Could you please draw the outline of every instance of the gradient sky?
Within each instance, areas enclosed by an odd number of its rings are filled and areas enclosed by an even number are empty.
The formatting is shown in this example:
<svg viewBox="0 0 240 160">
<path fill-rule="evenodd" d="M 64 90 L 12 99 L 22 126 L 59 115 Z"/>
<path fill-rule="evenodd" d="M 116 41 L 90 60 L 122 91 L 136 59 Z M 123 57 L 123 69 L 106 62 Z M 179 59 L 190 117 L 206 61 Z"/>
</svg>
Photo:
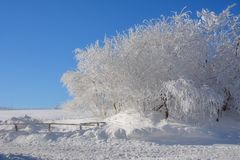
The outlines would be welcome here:
<svg viewBox="0 0 240 160">
<path fill-rule="evenodd" d="M 229 5 L 234 3 L 238 3 L 233 12 L 239 14 L 240 8 L 239 0 L 33 0 L 1 0 L 0 3 L 0 106 L 19 108 L 50 108 L 58 105 L 71 98 L 68 95 L 67 91 L 60 82 L 61 75 L 68 70 L 73 70 L 76 65 L 73 50 L 76 48 L 82 48 L 98 40 L 103 40 L 104 36 L 114 36 L 116 31 L 121 32 L 136 24 L 140 24 L 145 19 L 157 18 L 162 14 L 167 16 L 172 14 L 171 11 L 181 11 L 183 7 L 187 6 L 187 10 L 191 10 L 194 17 L 196 16 L 196 11 L 202 8 L 207 8 L 218 13 Z"/>
</svg>

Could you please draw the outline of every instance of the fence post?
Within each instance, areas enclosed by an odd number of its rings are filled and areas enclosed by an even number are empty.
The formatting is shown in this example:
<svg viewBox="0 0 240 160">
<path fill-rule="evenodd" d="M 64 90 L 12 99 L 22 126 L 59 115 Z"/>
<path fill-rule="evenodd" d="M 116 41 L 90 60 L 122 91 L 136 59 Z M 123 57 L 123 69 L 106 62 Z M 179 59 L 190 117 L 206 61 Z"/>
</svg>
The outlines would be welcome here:
<svg viewBox="0 0 240 160">
<path fill-rule="evenodd" d="M 48 126 L 48 130 L 50 133 L 51 129 L 51 124 L 49 122 Z"/>
<path fill-rule="evenodd" d="M 17 124 L 14 124 L 15 130 L 15 131 L 19 131 L 18 130 Z"/>
<path fill-rule="evenodd" d="M 80 127 L 79 129 L 82 130 L 82 125 L 80 124 L 79 128 Z"/>
</svg>

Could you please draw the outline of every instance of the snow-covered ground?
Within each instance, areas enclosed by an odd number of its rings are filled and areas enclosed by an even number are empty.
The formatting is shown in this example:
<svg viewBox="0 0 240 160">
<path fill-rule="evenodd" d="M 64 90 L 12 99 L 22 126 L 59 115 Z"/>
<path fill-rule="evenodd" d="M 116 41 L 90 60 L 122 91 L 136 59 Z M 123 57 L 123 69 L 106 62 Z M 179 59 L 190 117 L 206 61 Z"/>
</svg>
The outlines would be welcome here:
<svg viewBox="0 0 240 160">
<path fill-rule="evenodd" d="M 19 154 L 30 155 L 33 157 L 40 157 L 43 159 L 110 159 L 147 159 L 145 160 L 154 159 L 167 159 L 171 160 L 178 159 L 206 159 L 229 160 L 238 160 L 240 157 L 239 153 L 240 149 L 239 145 L 222 145 L 224 144 L 213 145 L 161 145 L 153 143 L 141 141 L 129 140 L 125 140 L 115 139 L 104 141 L 95 140 L 94 138 L 87 138 L 75 135 L 74 137 L 70 137 L 62 140 L 51 140 L 50 142 L 47 140 L 36 143 L 38 144 L 30 143 L 20 143 L 14 142 L 0 145 L 1 152 L 6 154 L 10 153 Z"/>
<path fill-rule="evenodd" d="M 126 159 L 209 159 L 236 160 L 240 159 L 240 126 L 238 117 L 228 119 L 229 116 L 223 117 L 221 123 L 216 123 L 199 127 L 192 125 L 163 120 L 156 120 L 157 115 L 151 115 L 143 117 L 136 113 L 130 112 L 123 112 L 107 119 L 99 119 L 84 116 L 80 113 L 61 110 L 0 110 L 0 117 L 1 123 L 24 122 L 29 124 L 26 126 L 22 126 L 18 132 L 15 131 L 13 126 L 0 126 L 0 159 L 28 159 L 30 160 L 37 159 Z M 99 127 L 84 128 L 80 131 L 78 127 L 64 126 L 60 127 L 54 126 L 52 132 L 48 132 L 47 126 L 36 126 L 34 122 L 50 122 L 48 121 L 71 123 L 77 123 L 91 121 L 99 121 L 102 120 L 108 123 L 105 126 Z M 153 118 L 155 123 L 151 123 Z"/>
</svg>

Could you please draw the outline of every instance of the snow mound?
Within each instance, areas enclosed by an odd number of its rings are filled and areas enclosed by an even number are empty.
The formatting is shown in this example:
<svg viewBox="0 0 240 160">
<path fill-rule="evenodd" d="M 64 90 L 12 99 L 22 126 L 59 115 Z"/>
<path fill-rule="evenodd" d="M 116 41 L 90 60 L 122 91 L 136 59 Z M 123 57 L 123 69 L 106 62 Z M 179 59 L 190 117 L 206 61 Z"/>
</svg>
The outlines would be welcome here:
<svg viewBox="0 0 240 160">
<path fill-rule="evenodd" d="M 139 113 L 138 112 L 134 113 L 128 112 L 122 112 L 118 114 L 113 116 L 106 119 L 107 125 L 102 128 L 101 132 L 97 132 L 100 134 L 106 136 L 104 137 L 113 138 L 138 139 L 142 140 L 153 141 L 157 141 L 163 137 L 180 136 L 184 136 L 182 135 L 194 137 L 195 136 L 200 136 L 204 137 L 205 135 L 201 131 L 196 128 L 198 127 L 193 127 L 189 125 L 187 125 L 176 123 L 165 121 L 167 120 L 156 119 L 156 117 L 159 117 L 158 113 L 152 114 L 154 113 L 150 113 L 147 115 L 143 116 Z"/>
<path fill-rule="evenodd" d="M 152 142 L 160 144 L 214 144 L 218 143 L 231 144 L 240 144 L 240 127 L 238 114 L 229 113 L 229 115 L 223 115 L 222 122 L 209 123 L 199 126 L 187 123 L 184 123 L 168 119 L 160 118 L 162 113 L 152 112 L 142 114 L 133 111 L 123 111 L 115 115 L 105 119 L 106 125 L 99 127 L 85 127 L 81 130 L 77 129 L 73 130 L 70 129 L 62 132 L 58 125 L 50 133 L 47 129 L 47 126 L 39 125 L 35 124 L 42 122 L 38 120 L 27 116 L 15 118 L 14 117 L 4 122 L 10 124 L 17 123 L 25 123 L 28 125 L 24 125 L 16 132 L 13 127 L 9 130 L 0 129 L 0 142 L 7 143 L 13 142 L 17 144 L 25 143 L 30 144 L 36 144 L 44 142 L 47 143 L 55 143 L 67 141 L 74 141 L 83 138 L 103 141 L 107 141 L 116 139 L 131 140 L 136 140 Z"/>
<path fill-rule="evenodd" d="M 121 128 L 125 130 L 126 130 L 127 135 L 128 134 L 133 130 L 136 128 L 152 127 L 154 121 L 153 121 L 149 118 L 145 116 L 143 116 L 139 113 L 138 112 L 134 113 L 130 111 L 125 111 L 127 112 L 122 112 L 120 113 L 105 119 L 106 123 L 108 124 L 107 127 L 107 132 L 109 128 L 109 132 L 111 127 L 112 128 L 116 127 Z"/>
<path fill-rule="evenodd" d="M 29 116 L 25 115 L 24 117 L 13 117 L 5 121 L 1 122 L 1 124 L 19 124 L 18 127 L 19 130 L 23 131 L 34 132 L 38 132 L 43 130 L 47 128 L 47 126 L 42 125 L 39 123 L 44 123 L 42 121 L 35 119 Z M 15 126 L 5 126 L 5 129 L 11 129 Z"/>
<path fill-rule="evenodd" d="M 153 114 L 142 116 L 137 112 L 122 112 L 106 119 L 105 120 L 107 125 L 102 128 L 96 130 L 87 131 L 95 135 L 97 139 L 133 139 L 138 140 L 149 141 L 161 144 L 207 144 L 224 143 L 228 143 L 232 144 L 240 143 L 240 126 L 237 121 L 227 117 L 223 118 L 225 122 L 223 123 L 207 124 L 200 126 L 190 124 L 178 123 L 174 121 L 162 119 L 157 119 L 154 117 L 160 117 Z"/>
</svg>

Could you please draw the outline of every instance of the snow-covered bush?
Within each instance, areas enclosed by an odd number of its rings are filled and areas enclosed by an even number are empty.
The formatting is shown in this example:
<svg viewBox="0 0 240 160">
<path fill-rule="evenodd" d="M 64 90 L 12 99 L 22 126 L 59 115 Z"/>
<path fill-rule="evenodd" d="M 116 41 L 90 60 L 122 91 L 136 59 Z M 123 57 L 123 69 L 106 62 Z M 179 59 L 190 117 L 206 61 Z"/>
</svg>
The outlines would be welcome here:
<svg viewBox="0 0 240 160">
<path fill-rule="evenodd" d="M 192 19 L 189 12 L 176 13 L 171 17 L 166 17 L 162 16 L 161 19 L 145 21 L 143 25 L 138 25 L 124 33 L 118 35 L 112 38 L 105 38 L 103 45 L 99 45 L 98 41 L 84 50 L 76 49 L 76 58 L 79 62 L 76 70 L 65 73 L 61 80 L 75 99 L 67 103 L 66 107 L 92 110 L 97 115 L 107 116 L 118 113 L 123 110 L 134 109 L 143 114 L 149 111 L 162 111 L 166 118 L 170 117 L 174 119 L 188 121 L 192 120 L 211 119 L 218 119 L 221 111 L 229 109 L 235 111 L 240 111 L 240 52 L 238 48 L 239 44 L 240 26 L 240 16 L 235 16 L 230 13 L 231 6 L 218 15 L 215 13 L 204 9 L 197 13 L 198 18 Z"/>
</svg>

